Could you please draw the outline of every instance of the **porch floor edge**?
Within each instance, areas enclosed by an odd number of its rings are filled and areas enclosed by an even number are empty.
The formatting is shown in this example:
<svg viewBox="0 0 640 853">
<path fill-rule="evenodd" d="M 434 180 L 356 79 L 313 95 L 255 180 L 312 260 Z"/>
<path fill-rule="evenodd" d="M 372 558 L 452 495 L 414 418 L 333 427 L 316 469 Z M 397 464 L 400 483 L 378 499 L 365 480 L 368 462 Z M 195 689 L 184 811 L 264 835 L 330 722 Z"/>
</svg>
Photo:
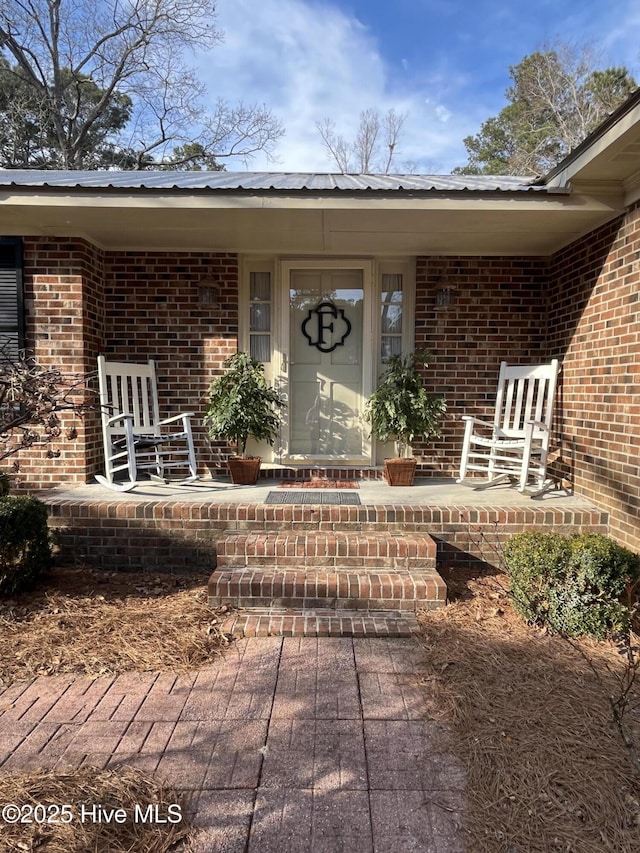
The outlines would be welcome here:
<svg viewBox="0 0 640 853">
<path fill-rule="evenodd" d="M 486 560 L 477 542 L 482 539 L 492 543 L 533 527 L 570 532 L 588 531 L 609 533 L 609 515 L 576 496 L 552 492 L 535 501 L 503 485 L 479 492 L 450 480 L 427 480 L 410 487 L 390 487 L 380 481 L 362 481 L 359 485 L 360 505 L 300 504 L 264 504 L 273 482 L 251 488 L 204 480 L 185 486 L 142 483 L 135 491 L 121 495 L 96 484 L 67 489 L 56 489 L 39 495 L 48 506 L 49 522 L 57 540 L 61 559 L 117 570 L 190 573 L 213 571 L 217 557 L 217 543 L 228 530 L 263 531 L 286 529 L 298 533 L 350 530 L 366 533 L 392 533 L 417 532 L 432 536 L 437 545 L 437 564 Z"/>
</svg>

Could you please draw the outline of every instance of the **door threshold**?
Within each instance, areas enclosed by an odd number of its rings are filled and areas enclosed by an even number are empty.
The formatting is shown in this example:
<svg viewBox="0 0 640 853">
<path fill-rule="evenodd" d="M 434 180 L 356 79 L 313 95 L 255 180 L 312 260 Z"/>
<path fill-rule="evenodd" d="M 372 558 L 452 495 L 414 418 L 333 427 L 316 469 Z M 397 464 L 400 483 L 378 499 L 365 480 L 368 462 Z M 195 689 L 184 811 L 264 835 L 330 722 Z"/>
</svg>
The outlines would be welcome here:
<svg viewBox="0 0 640 853">
<path fill-rule="evenodd" d="M 285 464 L 271 463 L 263 463 L 260 472 L 260 478 L 279 478 L 285 480 L 314 479 L 314 478 L 338 480 L 359 479 L 364 480 L 383 479 L 383 467 L 364 464 L 342 464 L 338 462 L 320 464 L 302 463 L 289 463 Z"/>
</svg>

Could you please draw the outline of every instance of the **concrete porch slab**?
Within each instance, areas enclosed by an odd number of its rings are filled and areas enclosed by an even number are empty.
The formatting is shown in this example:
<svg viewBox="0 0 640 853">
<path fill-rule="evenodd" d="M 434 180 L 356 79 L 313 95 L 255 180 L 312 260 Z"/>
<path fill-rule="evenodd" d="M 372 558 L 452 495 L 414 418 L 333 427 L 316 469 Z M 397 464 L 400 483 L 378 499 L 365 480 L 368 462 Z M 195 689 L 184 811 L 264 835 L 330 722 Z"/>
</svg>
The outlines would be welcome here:
<svg viewBox="0 0 640 853">
<path fill-rule="evenodd" d="M 522 494 L 513 486 L 502 484 L 479 490 L 474 480 L 461 484 L 450 478 L 416 478 L 414 485 L 409 487 L 391 487 L 381 480 L 362 480 L 358 482 L 358 493 L 362 505 L 401 505 L 443 507 L 450 506 L 499 507 L 554 507 L 583 508 L 591 506 L 587 501 L 562 489 L 548 491 L 538 498 L 533 498 L 528 494 Z M 270 491 L 279 487 L 282 479 L 262 480 L 255 486 L 238 486 L 227 481 L 204 478 L 193 483 L 184 485 L 144 482 L 130 492 L 120 493 L 96 483 L 56 488 L 41 492 L 38 496 L 47 501 L 69 500 L 78 502 L 113 501 L 120 503 L 145 503 L 154 501 L 207 502 L 229 504 L 264 504 Z M 304 501 L 308 502 L 310 490 L 304 490 Z M 320 496 L 324 490 L 316 490 Z"/>
</svg>

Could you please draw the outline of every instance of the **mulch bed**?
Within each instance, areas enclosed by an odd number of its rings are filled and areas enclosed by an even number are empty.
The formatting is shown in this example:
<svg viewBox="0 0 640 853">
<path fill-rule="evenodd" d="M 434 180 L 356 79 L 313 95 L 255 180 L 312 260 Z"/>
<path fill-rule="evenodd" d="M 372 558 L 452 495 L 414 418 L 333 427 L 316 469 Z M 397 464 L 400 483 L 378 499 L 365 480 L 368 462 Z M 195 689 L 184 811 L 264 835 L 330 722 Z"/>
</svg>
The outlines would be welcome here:
<svg viewBox="0 0 640 853">
<path fill-rule="evenodd" d="M 467 573 L 457 571 L 446 575 L 455 600 L 445 609 L 421 614 L 422 643 L 428 659 L 429 716 L 449 722 L 455 733 L 455 752 L 467 771 L 465 830 L 469 852 L 478 853 L 636 853 L 640 848 L 640 780 L 613 725 L 607 693 L 615 693 L 624 663 L 613 644 L 584 640 L 579 645 L 596 669 L 597 677 L 580 653 L 564 640 L 527 626 L 511 606 L 505 577 Z M 627 718 L 636 748 L 640 750 L 640 692 L 637 684 L 629 699 L 634 708 Z"/>
<path fill-rule="evenodd" d="M 164 787 L 151 778 L 132 768 L 122 767 L 104 770 L 87 767 L 65 774 L 44 771 L 0 776 L 0 803 L 16 805 L 25 821 L 0 821 L 0 849 L 5 853 L 22 853 L 26 851 L 42 851 L 46 853 L 168 853 L 176 850 L 178 844 L 189 836 L 188 821 L 178 819 L 186 813 L 182 797 L 176 790 Z M 104 815 L 119 809 L 118 819 L 93 819 L 95 806 L 102 806 Z M 63 811 L 57 808 L 62 805 L 71 806 Z"/>
<path fill-rule="evenodd" d="M 186 671 L 209 663 L 222 653 L 229 641 L 220 629 L 224 614 L 207 606 L 206 576 L 188 577 L 97 571 L 85 568 L 57 568 L 32 591 L 12 598 L 0 598 L 0 648 L 11 650 L 11 654 L 0 655 L 0 688 L 6 687 L 15 681 L 41 675 L 64 673 L 95 676 L 117 674 L 129 671 Z"/>
</svg>

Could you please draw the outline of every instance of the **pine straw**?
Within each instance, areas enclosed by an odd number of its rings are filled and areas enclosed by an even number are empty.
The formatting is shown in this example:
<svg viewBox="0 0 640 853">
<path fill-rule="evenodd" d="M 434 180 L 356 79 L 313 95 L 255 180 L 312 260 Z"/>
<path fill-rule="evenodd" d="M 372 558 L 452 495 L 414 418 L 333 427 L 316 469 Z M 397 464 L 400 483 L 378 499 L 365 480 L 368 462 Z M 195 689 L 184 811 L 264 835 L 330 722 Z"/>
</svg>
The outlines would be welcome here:
<svg viewBox="0 0 640 853">
<path fill-rule="evenodd" d="M 15 681 L 41 675 L 68 673 L 93 676 L 111 675 L 129 671 L 186 671 L 211 662 L 229 642 L 220 629 L 221 614 L 208 607 L 205 576 L 192 579 L 119 573 L 107 574 L 87 569 L 59 569 L 35 592 L 21 595 L 12 600 L 0 600 L 0 648 L 11 649 L 11 655 L 0 655 L 0 689 Z"/>
<path fill-rule="evenodd" d="M 46 853 L 161 853 L 176 849 L 176 845 L 190 834 L 186 822 L 170 822 L 178 817 L 177 809 L 167 810 L 170 804 L 180 805 L 180 813 L 184 816 L 184 805 L 178 792 L 160 785 L 151 778 L 132 768 L 125 767 L 103 770 L 86 767 L 69 774 L 57 774 L 45 771 L 0 776 L 0 803 L 11 803 L 21 806 L 70 804 L 72 808 L 73 820 L 69 823 L 0 823 L 0 849 L 5 853 L 22 853 L 26 851 L 42 851 Z M 106 809 L 126 809 L 125 823 L 93 821 L 88 811 L 82 821 L 81 804 L 90 809 L 99 803 Z M 141 820 L 148 806 L 157 806 L 158 822 L 154 819 Z M 136 805 L 141 807 L 142 813 L 138 812 L 136 821 Z"/>
<path fill-rule="evenodd" d="M 513 610 L 500 579 L 483 577 L 470 581 L 467 593 L 443 610 L 421 614 L 423 641 L 429 663 L 430 715 L 448 721 L 455 733 L 455 749 L 467 772 L 465 827 L 469 853 L 636 853 L 640 848 L 640 780 L 613 726 L 611 712 L 603 685 L 612 692 L 622 660 L 612 645 L 582 640 L 581 645 L 604 680 L 601 685 L 581 655 L 565 641 L 530 628 Z M 640 716 L 630 716 L 636 748 L 640 749 Z"/>
</svg>

